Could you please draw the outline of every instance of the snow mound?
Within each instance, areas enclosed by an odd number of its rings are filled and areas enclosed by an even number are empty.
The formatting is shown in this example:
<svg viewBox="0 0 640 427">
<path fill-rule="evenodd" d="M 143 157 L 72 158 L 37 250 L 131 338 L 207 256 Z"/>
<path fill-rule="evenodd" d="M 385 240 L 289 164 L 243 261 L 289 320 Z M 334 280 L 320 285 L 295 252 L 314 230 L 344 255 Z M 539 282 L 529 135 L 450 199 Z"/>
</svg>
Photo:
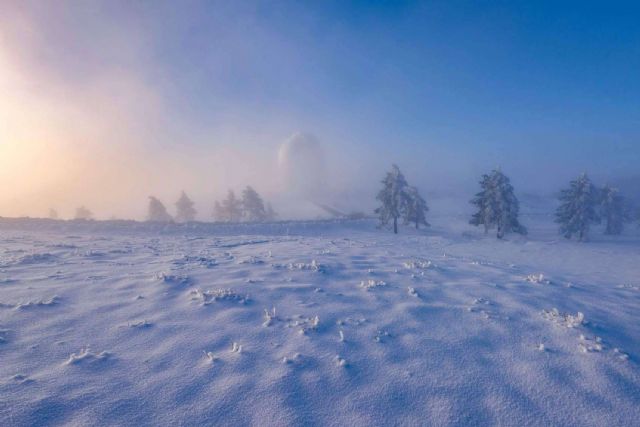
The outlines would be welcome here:
<svg viewBox="0 0 640 427">
<path fill-rule="evenodd" d="M 364 289 L 368 291 L 376 288 L 385 287 L 387 286 L 387 283 L 381 280 L 377 280 L 369 279 L 370 280 L 365 280 L 361 281 L 359 286 Z"/>
<path fill-rule="evenodd" d="M 573 315 L 566 313 L 561 313 L 556 307 L 551 310 L 543 310 L 541 314 L 544 318 L 557 324 L 569 328 L 575 328 L 585 324 L 586 322 L 584 314 L 581 312 L 577 312 L 577 314 Z"/>
<path fill-rule="evenodd" d="M 531 274 L 525 277 L 525 281 L 530 283 L 545 284 L 549 284 L 553 283 L 550 280 L 546 279 L 544 275 L 541 273 L 539 274 Z"/>
<path fill-rule="evenodd" d="M 217 289 L 205 291 L 199 289 L 190 290 L 191 300 L 200 301 L 203 306 L 209 305 L 215 302 L 224 301 L 237 302 L 241 304 L 245 304 L 249 300 L 249 296 L 236 293 L 230 289 Z"/>
<path fill-rule="evenodd" d="M 166 284 L 177 285 L 189 285 L 192 281 L 190 277 L 186 275 L 179 275 L 162 272 L 154 276 L 154 279 Z"/>
</svg>

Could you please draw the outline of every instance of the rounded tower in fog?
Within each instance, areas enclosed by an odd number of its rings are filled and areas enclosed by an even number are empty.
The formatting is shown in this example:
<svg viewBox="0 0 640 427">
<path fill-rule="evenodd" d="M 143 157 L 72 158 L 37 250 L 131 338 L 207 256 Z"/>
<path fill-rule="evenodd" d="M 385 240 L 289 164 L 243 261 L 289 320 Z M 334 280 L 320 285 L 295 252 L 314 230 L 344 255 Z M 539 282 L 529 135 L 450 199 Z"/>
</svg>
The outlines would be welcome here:
<svg viewBox="0 0 640 427">
<path fill-rule="evenodd" d="M 278 156 L 278 162 L 279 176 L 282 189 L 290 195 L 308 198 L 312 198 L 314 194 L 321 192 L 326 182 L 326 176 L 324 152 L 321 145 L 317 139 L 312 135 L 304 133 L 296 133 L 279 147 Z"/>
</svg>

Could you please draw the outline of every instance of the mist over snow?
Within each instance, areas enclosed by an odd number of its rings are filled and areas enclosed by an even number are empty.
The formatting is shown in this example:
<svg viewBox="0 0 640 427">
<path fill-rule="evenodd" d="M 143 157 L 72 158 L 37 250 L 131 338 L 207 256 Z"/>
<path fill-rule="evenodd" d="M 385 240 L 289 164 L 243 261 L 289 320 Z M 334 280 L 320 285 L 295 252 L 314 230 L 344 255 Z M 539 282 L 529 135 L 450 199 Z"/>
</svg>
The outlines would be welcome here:
<svg viewBox="0 0 640 427">
<path fill-rule="evenodd" d="M 552 19 L 528 20 L 518 13 L 507 20 L 497 5 L 461 14 L 455 5 L 410 4 L 385 7 L 380 5 L 350 15 L 348 5 L 303 7 L 295 4 L 267 7 L 260 2 L 220 2 L 214 7 L 198 0 L 179 10 L 165 2 L 150 11 L 142 5 L 93 1 L 79 5 L 24 2 L 3 5 L 0 17 L 0 115 L 0 181 L 11 183 L 0 190 L 0 216 L 45 216 L 51 207 L 68 219 L 81 204 L 90 207 L 98 218 L 143 218 L 147 197 L 153 195 L 171 206 L 184 189 L 195 200 L 199 220 L 209 220 L 213 203 L 231 189 L 238 191 L 250 184 L 276 204 L 285 217 L 315 217 L 319 212 L 307 202 L 296 205 L 293 200 L 312 200 L 344 210 L 371 211 L 380 178 L 396 162 L 420 191 L 454 210 L 464 210 L 481 174 L 499 166 L 510 176 L 519 194 L 551 197 L 571 178 L 587 170 L 596 182 L 624 186 L 626 193 L 639 191 L 633 180 L 640 159 L 635 102 L 638 58 L 623 42 L 610 45 L 619 55 L 599 58 L 600 49 L 580 48 L 594 42 L 593 35 L 580 33 L 591 10 L 560 15 L 581 35 L 548 36 L 559 30 Z M 632 41 L 637 32 L 625 14 L 614 12 L 618 25 L 600 24 L 601 43 L 608 43 L 622 32 Z M 462 14 L 470 19 L 455 35 L 447 30 Z M 530 44 L 513 32 L 546 41 Z M 546 45 L 550 52 L 536 52 Z M 348 18 L 332 19 L 334 13 Z"/>
</svg>

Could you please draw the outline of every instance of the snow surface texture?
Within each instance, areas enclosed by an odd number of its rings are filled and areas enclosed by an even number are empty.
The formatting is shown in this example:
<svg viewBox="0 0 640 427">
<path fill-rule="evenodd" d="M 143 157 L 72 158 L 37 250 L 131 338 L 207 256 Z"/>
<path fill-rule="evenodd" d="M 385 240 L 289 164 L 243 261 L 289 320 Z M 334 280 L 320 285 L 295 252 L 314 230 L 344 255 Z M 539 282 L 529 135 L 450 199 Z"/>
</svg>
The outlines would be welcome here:
<svg viewBox="0 0 640 427">
<path fill-rule="evenodd" d="M 509 236 L 507 242 L 485 237 L 461 222 L 420 232 L 403 229 L 399 236 L 375 229 L 373 222 L 309 222 L 256 225 L 156 225 L 0 220 L 0 421 L 7 426 L 56 425 L 326 425 L 347 426 L 396 425 L 488 425 L 637 426 L 640 419 L 640 238 L 636 235 L 581 244 L 557 238 L 552 222 L 525 221 L 531 233 L 528 238 Z"/>
</svg>

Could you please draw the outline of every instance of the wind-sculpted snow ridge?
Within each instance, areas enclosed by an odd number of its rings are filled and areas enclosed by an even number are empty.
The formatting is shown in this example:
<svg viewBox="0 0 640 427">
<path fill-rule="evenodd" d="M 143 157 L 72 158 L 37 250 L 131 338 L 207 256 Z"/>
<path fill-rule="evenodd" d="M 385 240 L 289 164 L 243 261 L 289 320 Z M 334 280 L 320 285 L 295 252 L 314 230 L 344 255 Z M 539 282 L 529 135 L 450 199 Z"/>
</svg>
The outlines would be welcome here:
<svg viewBox="0 0 640 427">
<path fill-rule="evenodd" d="M 248 295 L 241 295 L 236 293 L 230 289 L 218 289 L 203 291 L 199 289 L 190 291 L 191 299 L 199 301 L 205 306 L 218 301 L 230 301 L 245 304 L 249 299 Z"/>
<path fill-rule="evenodd" d="M 132 223 L 0 221 L 0 426 L 53 425 L 257 425 L 261 426 L 340 425 L 473 425 L 636 426 L 640 415 L 640 337 L 638 327 L 640 262 L 640 236 L 632 235 L 580 244 L 558 240 L 554 224 L 528 221 L 529 237 L 497 241 L 461 222 L 440 227 L 435 219 L 429 231 L 401 228 L 399 236 L 376 228 L 372 221 L 315 221 L 241 225 L 210 224 L 168 225 Z"/>
<path fill-rule="evenodd" d="M 77 353 L 72 353 L 69 357 L 65 363 L 65 365 L 75 365 L 79 364 L 95 362 L 104 361 L 112 357 L 111 353 L 104 351 L 97 353 L 92 352 L 88 347 L 82 349 Z"/>
</svg>

